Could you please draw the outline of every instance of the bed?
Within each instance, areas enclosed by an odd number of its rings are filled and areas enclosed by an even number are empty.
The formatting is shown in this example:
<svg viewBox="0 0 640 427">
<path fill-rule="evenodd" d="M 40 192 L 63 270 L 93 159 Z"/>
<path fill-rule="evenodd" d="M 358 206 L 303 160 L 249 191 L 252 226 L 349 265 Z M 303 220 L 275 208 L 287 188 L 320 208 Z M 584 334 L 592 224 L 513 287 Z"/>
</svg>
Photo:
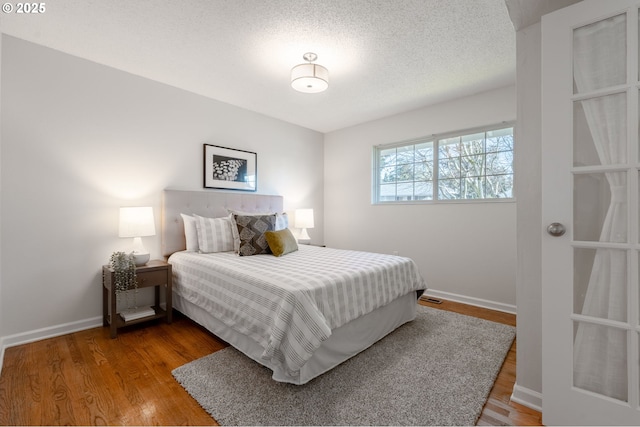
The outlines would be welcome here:
<svg viewBox="0 0 640 427">
<path fill-rule="evenodd" d="M 162 251 L 172 265 L 174 308 L 272 371 L 273 380 L 295 384 L 304 384 L 367 348 L 403 324 L 415 319 L 417 299 L 426 286 L 414 262 L 407 258 L 383 254 L 343 250 L 299 244 L 295 250 L 282 256 L 265 255 L 239 256 L 236 249 L 202 253 L 186 250 L 184 214 L 209 218 L 225 218 L 233 211 L 245 216 L 283 212 L 282 196 L 202 191 L 165 190 L 163 194 L 162 225 Z"/>
</svg>

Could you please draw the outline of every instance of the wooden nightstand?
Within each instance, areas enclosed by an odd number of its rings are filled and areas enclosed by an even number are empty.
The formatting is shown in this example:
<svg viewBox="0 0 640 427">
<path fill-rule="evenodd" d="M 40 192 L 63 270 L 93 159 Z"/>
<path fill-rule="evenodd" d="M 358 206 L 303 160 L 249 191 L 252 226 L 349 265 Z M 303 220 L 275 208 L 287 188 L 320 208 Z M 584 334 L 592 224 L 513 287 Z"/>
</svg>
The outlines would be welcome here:
<svg viewBox="0 0 640 427">
<path fill-rule="evenodd" d="M 136 268 L 136 273 L 138 285 L 138 289 L 149 287 L 155 287 L 155 305 L 152 307 L 156 314 L 130 321 L 126 321 L 117 313 L 115 287 L 113 284 L 115 280 L 115 275 L 114 271 L 110 269 L 108 265 L 104 265 L 102 269 L 103 277 L 103 326 L 110 326 L 111 339 L 117 337 L 117 329 L 125 326 L 160 318 L 165 318 L 167 323 L 172 323 L 172 268 L 171 264 L 158 260 L 151 260 L 146 265 Z M 166 310 L 160 307 L 160 288 L 165 287 Z"/>
</svg>

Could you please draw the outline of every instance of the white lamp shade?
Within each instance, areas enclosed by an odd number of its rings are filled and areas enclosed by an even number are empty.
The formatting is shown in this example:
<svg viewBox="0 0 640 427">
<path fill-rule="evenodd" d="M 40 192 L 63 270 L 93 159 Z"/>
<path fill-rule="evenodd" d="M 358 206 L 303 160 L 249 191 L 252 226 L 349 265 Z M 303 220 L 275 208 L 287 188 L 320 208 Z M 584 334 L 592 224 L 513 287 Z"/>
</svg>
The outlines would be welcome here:
<svg viewBox="0 0 640 427">
<path fill-rule="evenodd" d="M 295 228 L 314 228 L 314 218 L 313 209 L 297 209 L 295 212 Z"/>
<path fill-rule="evenodd" d="M 152 207 L 121 207 L 120 210 L 119 233 L 119 237 L 137 237 L 152 236 L 156 234 L 154 217 Z"/>
<path fill-rule="evenodd" d="M 294 67 L 291 72 L 291 85 L 296 91 L 307 93 L 316 93 L 324 91 L 328 88 L 328 70 L 324 67 L 320 65 L 311 63 L 301 64 Z"/>
</svg>

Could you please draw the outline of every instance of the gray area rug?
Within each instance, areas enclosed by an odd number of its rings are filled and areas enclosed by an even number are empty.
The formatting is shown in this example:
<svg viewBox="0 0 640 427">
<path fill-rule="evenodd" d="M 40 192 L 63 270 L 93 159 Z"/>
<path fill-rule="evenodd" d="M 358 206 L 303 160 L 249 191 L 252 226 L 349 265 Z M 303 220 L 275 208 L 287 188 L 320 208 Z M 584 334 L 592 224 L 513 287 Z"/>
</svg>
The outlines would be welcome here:
<svg viewBox="0 0 640 427">
<path fill-rule="evenodd" d="M 233 348 L 229 347 L 175 369 L 172 373 L 176 379 L 220 425 L 474 425 L 478 418 L 515 335 L 513 327 L 419 305 L 417 319 L 401 327 L 368 349 L 321 376 L 302 386 L 279 383 L 271 379 L 271 372 Z"/>
</svg>

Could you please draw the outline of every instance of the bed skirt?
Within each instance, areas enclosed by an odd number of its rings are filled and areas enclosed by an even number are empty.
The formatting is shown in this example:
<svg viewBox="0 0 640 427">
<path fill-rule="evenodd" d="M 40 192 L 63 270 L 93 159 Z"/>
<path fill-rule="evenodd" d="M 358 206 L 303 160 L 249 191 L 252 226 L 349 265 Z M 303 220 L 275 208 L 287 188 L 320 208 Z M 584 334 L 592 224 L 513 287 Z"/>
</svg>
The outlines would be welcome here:
<svg viewBox="0 0 640 427">
<path fill-rule="evenodd" d="M 324 373 L 369 347 L 376 342 L 403 324 L 415 319 L 417 303 L 415 291 L 395 300 L 390 303 L 333 330 L 331 336 L 318 348 L 314 354 L 300 370 L 297 376 L 290 375 L 279 366 L 272 366 L 268 361 L 261 359 L 264 349 L 254 340 L 229 328 L 221 322 L 211 316 L 208 312 L 175 294 L 173 298 L 173 307 L 217 336 L 230 344 L 258 363 L 265 366 L 273 371 L 272 378 L 277 381 L 301 385 Z"/>
</svg>

